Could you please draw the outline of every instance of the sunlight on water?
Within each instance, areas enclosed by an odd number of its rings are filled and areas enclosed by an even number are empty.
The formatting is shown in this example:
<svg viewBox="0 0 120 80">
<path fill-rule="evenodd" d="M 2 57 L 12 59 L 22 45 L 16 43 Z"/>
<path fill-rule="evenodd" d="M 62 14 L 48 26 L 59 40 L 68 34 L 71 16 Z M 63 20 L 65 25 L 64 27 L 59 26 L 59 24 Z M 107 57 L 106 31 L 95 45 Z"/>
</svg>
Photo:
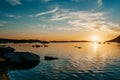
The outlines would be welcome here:
<svg viewBox="0 0 120 80">
<path fill-rule="evenodd" d="M 96 42 L 94 42 L 93 45 L 94 51 L 96 52 L 98 47 L 98 43 Z"/>
</svg>

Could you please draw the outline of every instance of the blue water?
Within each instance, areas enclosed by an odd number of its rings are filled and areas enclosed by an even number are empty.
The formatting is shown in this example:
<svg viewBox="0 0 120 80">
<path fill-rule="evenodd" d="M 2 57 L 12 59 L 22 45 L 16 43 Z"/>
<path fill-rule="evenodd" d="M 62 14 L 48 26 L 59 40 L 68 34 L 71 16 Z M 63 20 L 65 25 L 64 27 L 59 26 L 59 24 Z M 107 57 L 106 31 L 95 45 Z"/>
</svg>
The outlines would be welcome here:
<svg viewBox="0 0 120 80">
<path fill-rule="evenodd" d="M 27 51 L 35 53 L 40 56 L 40 63 L 36 66 L 30 69 L 22 70 L 11 70 L 8 72 L 8 76 L 10 80 L 120 80 L 120 44 L 115 43 L 107 44 L 86 43 L 50 43 L 48 47 L 33 48 L 32 46 L 33 44 L 9 44 L 10 46 L 15 48 L 17 52 L 18 51 Z M 46 61 L 44 60 L 44 56 L 50 56 L 57 57 L 60 59 L 56 60 Z M 79 49 L 79 48 L 74 47 L 77 46 L 83 47 Z M 38 44 L 39 43 L 34 43 L 34 44 Z"/>
</svg>

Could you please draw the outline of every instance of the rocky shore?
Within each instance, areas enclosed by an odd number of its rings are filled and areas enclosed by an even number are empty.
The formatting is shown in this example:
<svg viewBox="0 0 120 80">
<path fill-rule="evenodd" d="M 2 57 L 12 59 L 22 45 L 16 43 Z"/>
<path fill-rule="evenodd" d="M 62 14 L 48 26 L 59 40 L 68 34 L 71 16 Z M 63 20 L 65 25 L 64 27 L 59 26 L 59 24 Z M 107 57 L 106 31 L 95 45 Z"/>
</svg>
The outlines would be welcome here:
<svg viewBox="0 0 120 80">
<path fill-rule="evenodd" d="M 37 65 L 38 65 L 38 64 L 40 61 L 40 57 L 37 55 L 33 53 L 27 52 L 13 52 L 16 50 L 14 48 L 7 46 L 0 46 L 0 80 L 9 80 L 7 74 L 8 70 L 18 70 L 29 69 Z"/>
</svg>

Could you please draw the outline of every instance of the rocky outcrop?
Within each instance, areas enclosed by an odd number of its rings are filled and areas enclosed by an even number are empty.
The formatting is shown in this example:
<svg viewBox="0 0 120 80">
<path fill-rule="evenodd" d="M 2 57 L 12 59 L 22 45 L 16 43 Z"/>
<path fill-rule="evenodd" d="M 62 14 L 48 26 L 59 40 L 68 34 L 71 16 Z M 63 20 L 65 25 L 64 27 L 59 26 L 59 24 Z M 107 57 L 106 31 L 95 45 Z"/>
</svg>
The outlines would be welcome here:
<svg viewBox="0 0 120 80">
<path fill-rule="evenodd" d="M 14 52 L 15 50 L 15 49 L 8 46 L 0 46 L 0 56 L 5 55 L 3 54 Z"/>
<path fill-rule="evenodd" d="M 8 53 L 4 55 L 4 58 L 9 62 L 7 63 L 14 64 L 33 64 L 37 62 L 39 62 L 39 58 L 41 58 L 37 55 L 29 52 L 15 52 L 11 53 Z"/>
<path fill-rule="evenodd" d="M 120 36 L 117 37 L 111 40 L 105 41 L 108 42 L 120 42 Z"/>
<path fill-rule="evenodd" d="M 59 58 L 55 57 L 45 56 L 44 59 L 47 60 L 55 60 Z"/>
<path fill-rule="evenodd" d="M 44 47 L 48 47 L 48 45 L 44 45 Z"/>
<path fill-rule="evenodd" d="M 37 47 L 35 48 L 42 47 L 42 45 L 41 45 L 32 45 L 32 47 Z"/>
<path fill-rule="evenodd" d="M 79 49 L 83 47 L 75 46 L 75 48 L 78 48 Z"/>
</svg>

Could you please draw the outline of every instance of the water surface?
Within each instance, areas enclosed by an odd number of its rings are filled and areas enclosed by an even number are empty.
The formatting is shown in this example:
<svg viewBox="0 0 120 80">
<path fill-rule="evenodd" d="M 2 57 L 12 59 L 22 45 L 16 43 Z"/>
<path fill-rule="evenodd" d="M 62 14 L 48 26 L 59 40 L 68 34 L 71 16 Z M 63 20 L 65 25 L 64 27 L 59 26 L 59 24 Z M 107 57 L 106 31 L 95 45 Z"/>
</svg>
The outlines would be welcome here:
<svg viewBox="0 0 120 80">
<path fill-rule="evenodd" d="M 53 43 L 47 44 L 50 46 L 48 47 L 33 48 L 32 45 L 39 44 L 41 43 L 23 44 L 14 44 L 10 43 L 12 44 L 7 44 L 16 49 L 16 51 L 25 51 L 32 52 L 40 56 L 40 63 L 36 66 L 30 69 L 22 70 L 12 70 L 8 71 L 8 76 L 10 80 L 120 80 L 120 48 L 119 44 L 115 43 L 107 44 L 87 43 Z M 51 56 L 60 58 L 58 60 L 46 61 L 44 60 L 44 56 Z M 83 48 L 78 48 L 74 46 L 78 46 Z"/>
</svg>

